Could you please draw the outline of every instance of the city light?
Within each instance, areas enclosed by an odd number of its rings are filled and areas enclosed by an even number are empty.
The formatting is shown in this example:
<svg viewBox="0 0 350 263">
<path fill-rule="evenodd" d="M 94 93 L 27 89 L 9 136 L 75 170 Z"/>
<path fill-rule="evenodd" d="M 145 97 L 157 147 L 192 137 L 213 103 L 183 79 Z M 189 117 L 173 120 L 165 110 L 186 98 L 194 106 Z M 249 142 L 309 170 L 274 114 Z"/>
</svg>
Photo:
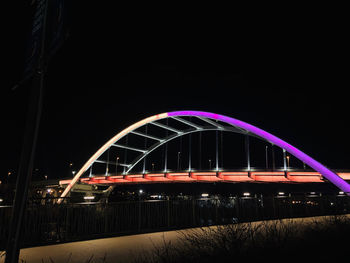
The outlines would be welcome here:
<svg viewBox="0 0 350 263">
<path fill-rule="evenodd" d="M 250 194 L 249 192 L 245 192 L 244 191 L 243 196 L 247 197 L 251 195 Z"/>
<path fill-rule="evenodd" d="M 210 195 L 207 193 L 202 193 L 201 196 L 204 197 L 208 197 Z"/>
<path fill-rule="evenodd" d="M 142 194 L 143 192 L 142 188 L 141 190 L 140 188 L 139 193 Z"/>
<path fill-rule="evenodd" d="M 95 196 L 84 196 L 84 200 L 94 200 L 95 198 Z"/>
<path fill-rule="evenodd" d="M 0 198 L 0 203 L 4 201 L 2 200 L 4 199 Z"/>
<path fill-rule="evenodd" d="M 279 197 L 280 196 L 285 195 L 285 193 L 283 192 L 278 192 Z"/>
</svg>

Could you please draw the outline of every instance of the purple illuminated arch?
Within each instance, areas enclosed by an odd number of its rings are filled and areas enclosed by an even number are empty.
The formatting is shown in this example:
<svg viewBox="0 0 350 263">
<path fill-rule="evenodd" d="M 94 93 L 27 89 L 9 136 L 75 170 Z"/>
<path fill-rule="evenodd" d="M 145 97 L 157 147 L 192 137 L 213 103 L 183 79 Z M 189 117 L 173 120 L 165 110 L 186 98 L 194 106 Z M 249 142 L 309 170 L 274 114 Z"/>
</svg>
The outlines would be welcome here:
<svg viewBox="0 0 350 263">
<path fill-rule="evenodd" d="M 168 116 L 196 116 L 209 118 L 217 120 L 228 123 L 235 126 L 246 130 L 276 145 L 285 150 L 308 165 L 312 168 L 317 171 L 348 195 L 350 195 L 350 185 L 340 177 L 336 174 L 317 161 L 298 149 L 284 141 L 273 135 L 263 130 L 252 125 L 236 119 L 229 117 L 217 114 L 207 112 L 197 111 L 176 111 L 172 112 L 168 112 Z"/>
<path fill-rule="evenodd" d="M 320 163 L 288 143 L 269 133 L 259 128 L 252 125 L 236 119 L 222 115 L 200 111 L 176 111 L 154 115 L 142 120 L 128 127 L 117 134 L 103 145 L 84 165 L 76 174 L 73 179 L 62 193 L 61 197 L 58 201 L 58 203 L 62 203 L 62 198 L 66 196 L 73 186 L 79 179 L 86 170 L 90 167 L 92 163 L 98 159 L 101 154 L 122 137 L 136 129 L 146 124 L 162 119 L 175 116 L 194 116 L 208 118 L 224 122 L 246 131 L 268 141 L 273 144 L 276 145 L 285 150 L 321 174 L 345 193 L 350 196 L 350 185 L 340 177 Z"/>
</svg>

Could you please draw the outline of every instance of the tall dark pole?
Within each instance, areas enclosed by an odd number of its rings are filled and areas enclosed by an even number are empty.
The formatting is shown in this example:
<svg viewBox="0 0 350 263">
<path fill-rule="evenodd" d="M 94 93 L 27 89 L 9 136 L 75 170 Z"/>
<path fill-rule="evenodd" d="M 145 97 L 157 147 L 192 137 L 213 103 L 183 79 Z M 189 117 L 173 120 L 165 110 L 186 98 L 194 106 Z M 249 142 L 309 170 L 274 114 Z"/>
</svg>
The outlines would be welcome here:
<svg viewBox="0 0 350 263">
<path fill-rule="evenodd" d="M 19 258 L 21 235 L 23 224 L 23 220 L 26 208 L 29 185 L 32 177 L 33 163 L 35 155 L 37 141 L 42 108 L 44 86 L 46 66 L 45 46 L 46 21 L 48 5 L 48 1 L 45 1 L 45 7 L 43 23 L 43 30 L 41 42 L 41 48 L 39 60 L 31 85 L 31 89 L 29 102 L 25 129 L 21 154 L 16 185 L 16 192 L 13 206 L 12 215 L 8 238 L 6 250 L 6 254 L 5 263 L 17 263 Z"/>
</svg>

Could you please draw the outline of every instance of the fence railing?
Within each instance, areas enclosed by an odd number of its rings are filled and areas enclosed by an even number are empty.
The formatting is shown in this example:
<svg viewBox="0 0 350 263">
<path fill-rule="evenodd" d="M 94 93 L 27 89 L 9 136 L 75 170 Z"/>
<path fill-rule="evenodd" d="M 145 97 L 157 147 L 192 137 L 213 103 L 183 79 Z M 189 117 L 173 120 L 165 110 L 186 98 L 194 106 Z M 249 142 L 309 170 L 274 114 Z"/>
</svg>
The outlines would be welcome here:
<svg viewBox="0 0 350 263">
<path fill-rule="evenodd" d="M 215 199 L 209 198 L 182 200 L 153 200 L 127 201 L 104 204 L 77 204 L 55 205 L 51 204 L 41 205 L 29 205 L 26 211 L 23 228 L 22 247 L 43 245 L 61 242 L 66 242 L 127 234 L 157 231 L 223 224 L 271 219 L 302 217 L 350 213 L 350 197 L 344 196 L 315 196 L 311 197 L 303 196 L 261 197 L 255 196 L 253 197 L 236 197 Z M 6 245 L 12 207 L 2 207 L 0 211 L 0 250 L 4 249 Z"/>
</svg>

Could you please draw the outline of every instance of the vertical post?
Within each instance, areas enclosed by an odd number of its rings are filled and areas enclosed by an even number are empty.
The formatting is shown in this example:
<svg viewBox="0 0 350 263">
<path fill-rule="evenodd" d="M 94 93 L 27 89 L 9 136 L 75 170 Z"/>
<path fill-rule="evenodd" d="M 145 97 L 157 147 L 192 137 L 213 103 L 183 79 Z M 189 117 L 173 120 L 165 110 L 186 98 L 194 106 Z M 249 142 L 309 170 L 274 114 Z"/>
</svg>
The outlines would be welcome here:
<svg viewBox="0 0 350 263">
<path fill-rule="evenodd" d="M 178 170 L 181 170 L 182 168 L 181 164 L 182 162 L 181 158 L 182 150 L 182 137 L 183 139 L 182 135 L 180 138 L 180 142 L 178 156 Z"/>
<path fill-rule="evenodd" d="M 271 144 L 272 159 L 272 170 L 275 170 L 275 159 L 274 146 L 275 145 Z"/>
<path fill-rule="evenodd" d="M 273 218 L 269 218 L 269 219 L 273 219 L 276 218 L 276 207 L 275 200 L 275 196 L 272 196 L 272 200 L 273 212 Z"/>
<path fill-rule="evenodd" d="M 265 157 L 266 171 L 268 168 L 268 146 L 265 146 Z"/>
<path fill-rule="evenodd" d="M 105 176 L 108 176 L 109 170 L 109 157 L 110 147 L 107 152 L 107 158 L 106 169 Z"/>
<path fill-rule="evenodd" d="M 141 231 L 141 199 L 140 194 L 139 192 L 139 196 L 138 209 L 138 231 Z"/>
<path fill-rule="evenodd" d="M 164 173 L 168 172 L 167 171 L 167 157 L 168 149 L 168 145 L 169 144 L 165 143 L 164 154 L 165 155 L 164 158 Z M 168 136 L 168 130 L 166 130 L 166 139 Z M 168 127 L 168 119 L 166 119 L 166 124 Z"/>
<path fill-rule="evenodd" d="M 202 151 L 201 146 L 202 136 L 202 132 L 199 132 L 199 156 L 198 154 L 199 158 L 199 170 L 203 169 L 202 168 L 202 160 L 201 153 Z"/>
<path fill-rule="evenodd" d="M 284 171 L 288 170 L 287 169 L 286 158 L 286 151 L 287 150 L 283 149 L 283 161 Z"/>
<path fill-rule="evenodd" d="M 192 212 L 193 222 L 193 226 L 196 226 L 196 215 L 195 210 L 196 202 L 194 196 L 192 196 Z"/>
<path fill-rule="evenodd" d="M 248 133 L 245 137 L 245 148 L 246 152 L 247 168 L 249 172 L 251 168 L 250 165 L 250 151 L 249 147 L 250 149 L 249 144 L 249 137 Z"/>
<path fill-rule="evenodd" d="M 220 142 L 221 156 L 221 166 L 222 170 L 224 168 L 224 164 L 223 159 L 224 159 L 223 150 L 223 131 L 221 131 L 221 138 Z"/>
<path fill-rule="evenodd" d="M 93 162 L 90 167 L 89 177 L 91 178 L 93 174 L 92 173 Z"/>
<path fill-rule="evenodd" d="M 177 157 L 177 170 L 179 171 L 181 169 L 180 164 L 180 160 L 181 156 L 180 158 L 181 152 L 178 152 Z"/>
<path fill-rule="evenodd" d="M 166 200 L 167 204 L 167 225 L 169 229 L 170 226 L 170 204 L 169 195 L 167 198 L 167 202 Z"/>
<path fill-rule="evenodd" d="M 167 142 L 164 147 L 165 147 L 164 150 L 164 156 L 165 154 L 164 159 L 164 173 L 168 172 L 167 171 L 167 146 L 168 148 Z"/>
<path fill-rule="evenodd" d="M 146 155 L 143 159 L 143 174 L 145 174 L 146 170 Z M 147 147 L 147 137 L 145 137 L 144 144 L 144 149 L 148 148 Z M 148 128 L 147 124 L 146 123 L 145 129 L 145 133 L 147 136 Z"/>
<path fill-rule="evenodd" d="M 48 5 L 49 1 L 45 1 L 43 9 L 42 25 L 41 46 L 40 55 L 38 65 L 36 65 L 33 83 L 31 88 L 29 104 L 27 115 L 23 144 L 21 152 L 18 174 L 16 182 L 16 190 L 13 207 L 7 243 L 5 263 L 17 263 L 18 261 L 20 249 L 20 242 L 23 225 L 23 220 L 26 208 L 29 184 L 31 182 L 34 158 L 35 154 L 39 128 L 42 109 L 43 94 L 46 69 L 45 43 L 46 25 Z M 40 10 L 37 9 L 37 13 L 41 13 Z"/>
<path fill-rule="evenodd" d="M 127 164 L 127 149 L 124 149 L 124 163 Z M 128 133 L 126 136 L 126 146 L 128 146 Z M 123 170 L 123 174 L 125 174 L 126 170 L 126 166 L 124 166 Z"/>
<path fill-rule="evenodd" d="M 115 173 L 117 176 L 118 170 L 118 164 L 119 158 L 117 155 L 116 160 L 116 164 Z M 124 172 L 125 174 L 125 170 L 124 168 Z"/>
<path fill-rule="evenodd" d="M 189 168 L 188 169 L 190 173 L 191 171 L 191 154 L 192 156 L 191 151 L 191 135 L 193 134 L 189 134 Z"/>
<path fill-rule="evenodd" d="M 216 171 L 220 170 L 219 169 L 219 156 L 218 152 L 219 154 L 218 143 L 218 131 L 216 131 Z"/>
</svg>

